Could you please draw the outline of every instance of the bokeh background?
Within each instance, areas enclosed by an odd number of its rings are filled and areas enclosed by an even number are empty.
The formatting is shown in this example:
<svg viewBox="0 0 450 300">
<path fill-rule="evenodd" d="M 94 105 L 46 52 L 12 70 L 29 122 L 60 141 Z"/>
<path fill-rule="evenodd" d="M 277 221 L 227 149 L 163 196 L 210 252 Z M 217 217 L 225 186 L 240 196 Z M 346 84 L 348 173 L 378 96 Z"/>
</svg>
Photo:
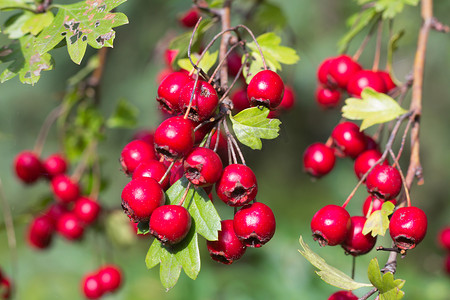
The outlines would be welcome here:
<svg viewBox="0 0 450 300">
<path fill-rule="evenodd" d="M 204 240 L 200 240 L 202 270 L 194 282 L 182 273 L 177 285 L 167 293 L 160 283 L 158 267 L 147 271 L 144 259 L 151 240 L 147 238 L 136 240 L 128 245 L 110 244 L 101 232 L 89 230 L 82 241 L 70 244 L 58 236 L 47 251 L 35 251 L 28 246 L 24 234 L 32 217 L 29 212 L 50 192 L 44 180 L 28 188 L 15 180 L 11 166 L 17 152 L 32 148 L 44 118 L 60 101 L 68 78 L 81 68 L 70 61 L 65 48 L 52 51 L 57 64 L 54 71 L 45 72 L 36 86 L 22 85 L 16 78 L 0 85 L 0 174 L 5 196 L 11 207 L 15 222 L 17 245 L 16 299 L 81 299 L 80 278 L 107 260 L 121 265 L 125 274 L 125 284 L 119 292 L 104 297 L 110 299 L 324 299 L 337 289 L 326 284 L 314 273 L 314 269 L 298 252 L 298 239 L 301 234 L 307 243 L 330 263 L 350 274 L 352 259 L 339 247 L 319 248 L 310 235 L 309 223 L 316 210 L 329 203 L 342 204 L 356 183 L 351 160 L 339 160 L 333 172 L 321 180 L 313 181 L 302 171 L 302 153 L 309 144 L 318 141 L 325 142 L 340 117 L 339 110 L 327 111 L 320 110 L 314 100 L 317 67 L 322 60 L 337 53 L 336 43 L 345 32 L 345 19 L 357 11 L 356 1 L 333 1 L 281 0 L 272 2 L 280 6 L 286 18 L 283 40 L 298 51 L 301 59 L 296 66 L 284 68 L 282 74 L 285 81 L 295 87 L 297 106 L 281 117 L 282 127 L 279 138 L 273 141 L 264 141 L 262 151 L 245 151 L 248 163 L 255 171 L 259 185 L 258 199 L 272 207 L 277 219 L 277 231 L 271 242 L 260 249 L 249 249 L 243 258 L 228 267 L 209 260 Z M 157 74 L 164 66 L 157 45 L 170 32 L 180 34 L 183 30 L 176 21 L 179 14 L 190 7 L 191 2 L 186 0 L 163 0 L 142 1 L 132 0 L 121 5 L 118 10 L 127 13 L 131 24 L 117 28 L 114 48 L 109 53 L 102 89 L 101 110 L 108 116 L 121 96 L 140 108 L 138 127 L 134 130 L 108 130 L 106 139 L 98 148 L 102 159 L 102 172 L 110 182 L 99 200 L 109 209 L 119 208 L 121 190 L 128 180 L 120 170 L 118 160 L 121 150 L 138 128 L 155 128 L 161 119 L 155 104 Z M 412 189 L 412 202 L 426 212 L 429 218 L 428 235 L 421 245 L 399 261 L 396 277 L 405 279 L 406 299 L 450 299 L 450 279 L 443 271 L 444 252 L 436 244 L 438 229 L 450 224 L 449 185 L 450 178 L 449 131 L 450 91 L 449 87 L 450 45 L 448 35 L 430 32 L 425 73 L 421 141 L 421 156 L 426 184 Z M 395 75 L 402 81 L 412 68 L 418 28 L 421 24 L 419 8 L 407 7 L 394 24 L 395 30 L 406 29 L 394 58 Z M 8 246 L 3 220 L 0 215 L 0 267 L 10 275 L 13 267 L 11 251 Z M 368 261 L 375 256 L 383 265 L 388 255 L 373 252 L 357 259 L 356 280 L 367 282 Z M 450 1 L 436 1 L 434 11 L 439 20 L 449 23 Z M 359 215 L 366 193 L 362 187 L 347 208 L 352 215 Z M 43 157 L 59 150 L 55 132 L 51 131 L 43 153 Z M 372 40 L 360 59 L 365 68 L 371 68 L 374 44 Z M 232 210 L 216 201 L 222 219 L 232 218 Z M 363 38 L 358 36 L 348 52 L 352 55 Z M 377 245 L 390 245 L 390 237 L 379 238 Z M 269 23 L 257 30 L 257 34 L 271 28 Z M 361 289 L 355 292 L 360 296 L 368 291 Z M 0 15 L 0 21 L 5 21 L 6 15 Z M 240 22 L 237 16 L 232 22 Z M 95 53 L 91 48 L 87 55 Z"/>
</svg>

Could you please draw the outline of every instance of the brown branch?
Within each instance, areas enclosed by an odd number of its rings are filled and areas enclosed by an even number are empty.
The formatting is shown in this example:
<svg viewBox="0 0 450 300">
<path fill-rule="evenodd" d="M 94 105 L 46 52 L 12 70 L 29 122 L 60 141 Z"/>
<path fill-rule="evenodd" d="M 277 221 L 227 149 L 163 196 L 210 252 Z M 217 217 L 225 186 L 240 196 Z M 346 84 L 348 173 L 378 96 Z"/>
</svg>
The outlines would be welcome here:
<svg viewBox="0 0 450 300">
<path fill-rule="evenodd" d="M 223 66 L 220 71 L 220 85 L 223 91 L 226 91 L 228 86 L 228 70 L 226 58 L 229 41 L 231 34 L 229 31 L 226 31 L 222 36 L 219 49 L 219 60 L 223 62 Z M 231 18 L 230 14 L 232 1 L 230 0 L 225 0 L 222 11 L 221 17 L 222 31 L 228 30 L 231 28 Z"/>
</svg>

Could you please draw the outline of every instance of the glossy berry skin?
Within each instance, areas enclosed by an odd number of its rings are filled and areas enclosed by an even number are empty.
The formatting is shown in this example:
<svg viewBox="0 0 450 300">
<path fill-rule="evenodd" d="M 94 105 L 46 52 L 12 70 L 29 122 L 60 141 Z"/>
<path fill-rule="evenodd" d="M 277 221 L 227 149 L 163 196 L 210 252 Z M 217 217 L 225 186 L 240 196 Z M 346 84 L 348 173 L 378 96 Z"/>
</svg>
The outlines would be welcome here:
<svg viewBox="0 0 450 300">
<path fill-rule="evenodd" d="M 238 54 L 238 53 L 234 51 L 230 53 L 230 54 L 227 58 L 228 74 L 234 77 L 238 74 L 240 69 L 242 65 L 242 55 Z"/>
<path fill-rule="evenodd" d="M 196 147 L 188 154 L 184 161 L 184 165 L 185 175 L 188 180 L 193 184 L 200 187 L 204 187 L 212 185 L 219 180 L 222 173 L 223 166 L 220 158 L 217 153 L 210 149 L 201 147 Z"/>
<path fill-rule="evenodd" d="M 295 103 L 295 94 L 293 89 L 291 86 L 285 85 L 285 87 L 283 97 L 281 102 L 277 109 L 283 111 L 288 111 L 292 109 L 294 107 Z"/>
<path fill-rule="evenodd" d="M 346 155 L 352 157 L 350 158 L 355 158 L 365 150 L 367 145 L 366 137 L 364 133 L 360 131 L 359 127 L 354 123 L 347 121 L 339 124 L 334 128 L 331 134 L 334 143 L 339 150 Z"/>
<path fill-rule="evenodd" d="M 375 212 L 376 211 L 381 210 L 382 206 L 385 201 L 386 200 L 380 199 L 371 195 L 369 195 L 366 199 L 363 204 L 362 211 L 364 216 L 368 217 L 369 209 L 370 211 L 370 206 L 372 205 L 371 213 Z M 395 205 L 397 204 L 397 200 L 396 199 L 387 200 L 396 206 Z"/>
<path fill-rule="evenodd" d="M 218 233 L 218 241 L 207 241 L 207 248 L 209 252 L 212 259 L 218 262 L 229 265 L 230 264 L 242 257 L 246 250 L 246 247 L 236 235 L 234 231 L 233 220 L 221 220 L 221 229 Z"/>
<path fill-rule="evenodd" d="M 334 57 L 330 57 L 332 58 L 328 58 L 321 62 L 321 63 L 318 68 L 317 73 L 317 78 L 319 82 L 327 86 L 329 86 L 329 81 L 330 77 L 329 76 L 329 72 L 331 64 L 334 59 Z"/>
<path fill-rule="evenodd" d="M 139 222 L 148 221 L 153 211 L 158 207 L 164 204 L 165 200 L 165 196 L 162 188 L 154 178 L 142 177 L 131 180 L 124 188 L 122 192 L 122 208 L 129 218 L 135 222 Z"/>
<path fill-rule="evenodd" d="M 175 115 L 180 112 L 180 108 L 178 102 L 180 95 L 181 91 L 188 83 L 192 81 L 190 77 L 184 73 L 180 72 L 173 72 L 164 78 L 158 88 L 158 95 L 156 99 L 158 101 L 160 109 L 170 114 Z"/>
<path fill-rule="evenodd" d="M 392 90 L 397 87 L 395 83 L 393 81 L 391 77 L 388 72 L 384 71 L 378 71 L 377 73 L 379 76 L 383 81 L 385 85 L 387 93 L 388 92 Z"/>
<path fill-rule="evenodd" d="M 284 84 L 281 78 L 277 73 L 270 70 L 264 70 L 259 72 L 253 77 L 248 85 L 247 90 L 247 96 L 252 106 L 258 106 L 260 105 L 265 106 L 272 110 L 279 106 L 282 100 L 284 92 Z"/>
<path fill-rule="evenodd" d="M 66 204 L 73 202 L 79 197 L 80 193 L 80 188 L 78 184 L 73 181 L 69 176 L 65 175 L 58 175 L 51 180 L 51 185 L 53 193 L 58 201 L 61 203 Z"/>
<path fill-rule="evenodd" d="M 52 154 L 44 160 L 43 164 L 42 162 L 44 175 L 49 178 L 52 178 L 58 175 L 63 174 L 67 171 L 67 162 L 65 158 L 62 155 L 58 154 Z"/>
<path fill-rule="evenodd" d="M 398 170 L 392 166 L 386 165 L 376 165 L 368 175 L 366 179 L 366 184 L 368 192 L 380 198 L 388 200 L 396 197 L 400 193 L 402 186 L 402 181 L 401 176 Z"/>
<path fill-rule="evenodd" d="M 347 253 L 353 256 L 357 256 L 365 254 L 372 250 L 376 243 L 377 238 L 372 236 L 370 233 L 366 235 L 362 233 L 366 220 L 366 218 L 362 216 L 351 216 L 351 225 L 346 238 L 342 245 L 342 246 Z"/>
<path fill-rule="evenodd" d="M 178 49 L 166 49 L 164 53 L 164 60 L 165 62 L 167 67 L 171 68 L 172 66 L 172 64 L 179 51 Z"/>
<path fill-rule="evenodd" d="M 58 220 L 56 230 L 57 228 L 57 232 L 67 239 L 72 241 L 81 239 L 83 235 L 84 231 L 84 225 L 82 221 L 73 213 L 69 212 L 65 214 Z"/>
<path fill-rule="evenodd" d="M 82 280 L 81 287 L 82 290 L 85 298 L 90 299 L 99 299 L 103 296 L 104 292 L 104 291 L 100 283 L 99 277 L 97 273 L 90 273 L 86 275 L 85 275 Z"/>
<path fill-rule="evenodd" d="M 387 91 L 383 80 L 377 73 L 370 70 L 361 70 L 353 75 L 349 80 L 347 86 L 347 92 L 351 95 L 358 97 L 360 97 L 363 90 L 368 87 L 371 88 L 380 93 L 384 93 Z"/>
<path fill-rule="evenodd" d="M 336 160 L 334 152 L 331 148 L 322 143 L 315 143 L 307 147 L 303 155 L 303 164 L 305 172 L 306 172 L 312 176 L 319 178 L 329 173 L 333 169 Z"/>
<path fill-rule="evenodd" d="M 151 234 L 164 244 L 168 244 L 172 245 L 181 242 L 188 234 L 191 227 L 191 217 L 187 209 L 179 205 L 164 205 L 159 207 L 152 213 L 149 224 L 150 234 Z"/>
<path fill-rule="evenodd" d="M 77 217 L 77 218 L 83 222 L 87 225 L 92 223 L 96 221 L 100 215 L 101 207 L 99 203 L 87 197 L 81 197 L 76 200 L 73 208 L 73 212 Z"/>
<path fill-rule="evenodd" d="M 276 227 L 276 223 L 274 215 L 269 206 L 259 202 L 245 205 L 235 215 L 233 221 L 233 227 L 236 235 L 243 243 L 247 247 L 253 247 L 258 248 L 267 243 L 274 235 Z"/>
<path fill-rule="evenodd" d="M 48 216 L 44 215 L 43 216 L 39 216 L 33 219 L 28 229 L 28 243 L 33 247 L 37 249 L 44 249 L 50 246 L 55 228 L 52 220 Z"/>
<path fill-rule="evenodd" d="M 184 176 L 184 168 L 182 163 L 178 161 L 179 162 L 175 162 L 170 172 L 170 185 L 172 185 L 177 181 Z"/>
<path fill-rule="evenodd" d="M 256 196 L 258 189 L 256 177 L 251 169 L 245 165 L 237 164 L 232 164 L 224 168 L 220 179 L 216 184 L 216 192 L 219 198 L 226 204 L 233 207 L 242 206 L 253 200 Z"/>
<path fill-rule="evenodd" d="M 392 215 L 390 220 L 389 229 L 391 237 L 398 248 L 406 250 L 412 249 L 423 240 L 426 234 L 427 228 L 427 218 L 425 213 L 420 209 L 416 207 L 403 207 L 397 209 Z"/>
<path fill-rule="evenodd" d="M 158 183 L 162 179 L 168 168 L 162 162 L 155 160 L 150 160 L 140 164 L 135 170 L 133 174 L 132 179 L 136 179 L 142 177 L 147 177 L 155 179 Z M 170 176 L 166 176 L 161 184 L 162 190 L 167 190 L 170 186 Z"/>
<path fill-rule="evenodd" d="M 197 84 L 192 80 L 184 86 L 180 93 L 178 104 L 183 114 L 189 109 L 188 118 L 194 121 L 200 122 L 205 120 L 211 117 L 215 112 L 218 106 L 219 97 L 216 91 L 212 85 L 207 82 L 202 80 L 198 80 Z M 191 107 L 189 108 L 189 105 L 193 92 L 194 94 Z"/>
<path fill-rule="evenodd" d="M 330 300 L 359 300 L 357 299 L 359 298 L 350 291 L 339 291 L 334 293 L 327 299 Z"/>
<path fill-rule="evenodd" d="M 355 175 L 359 178 L 357 179 L 361 179 L 366 172 L 382 157 L 382 153 L 377 150 L 367 150 L 363 152 L 355 159 L 354 164 L 354 169 Z M 382 164 L 387 164 L 386 160 L 385 162 L 382 162 Z"/>
<path fill-rule="evenodd" d="M 316 91 L 316 101 L 319 105 L 321 107 L 326 109 L 330 108 L 334 108 L 339 105 L 341 94 L 339 90 L 335 90 L 321 87 L 318 87 Z"/>
<path fill-rule="evenodd" d="M 447 227 L 442 228 L 440 232 L 439 233 L 438 239 L 439 243 L 444 250 L 450 251 L 450 226 L 445 226 Z"/>
<path fill-rule="evenodd" d="M 155 152 L 152 145 L 150 145 L 146 142 L 141 140 L 133 140 L 124 147 L 121 153 L 120 162 L 125 173 L 129 175 L 132 175 L 134 171 L 141 163 L 155 158 Z"/>
<path fill-rule="evenodd" d="M 110 264 L 102 267 L 98 272 L 98 276 L 100 284 L 102 288 L 105 292 L 113 292 L 117 290 L 121 285 L 123 280 L 123 277 L 121 269 L 118 266 Z"/>
<path fill-rule="evenodd" d="M 326 205 L 318 211 L 316 213 L 313 217 L 311 224 L 311 228 L 313 235 L 314 240 L 318 241 L 321 246 L 334 246 L 340 244 L 345 241 L 346 237 L 351 225 L 351 221 L 349 213 L 343 207 L 335 205 Z"/>
<path fill-rule="evenodd" d="M 200 17 L 199 11 L 195 8 L 192 8 L 184 13 L 179 20 L 181 25 L 185 27 L 190 28 L 195 26 Z"/>
<path fill-rule="evenodd" d="M 336 82 L 338 86 L 345 89 L 351 77 L 356 73 L 361 70 L 361 66 L 350 57 L 346 55 L 342 55 L 335 58 L 331 63 L 329 67 L 329 73 L 332 79 Z"/>
<path fill-rule="evenodd" d="M 16 156 L 13 164 L 16 176 L 24 183 L 29 184 L 33 183 L 39 179 L 43 172 L 43 168 L 41 163 L 37 155 L 30 151 L 23 151 Z"/>
<path fill-rule="evenodd" d="M 250 107 L 250 103 L 248 98 L 246 89 L 242 88 L 241 89 L 235 90 L 231 96 L 231 100 L 233 104 L 233 110 L 236 114 L 237 113 L 241 111 Z"/>
<path fill-rule="evenodd" d="M 195 140 L 194 131 L 191 121 L 182 117 L 172 117 L 162 122 L 155 131 L 154 142 L 156 151 L 164 156 L 169 161 L 183 157 L 192 149 Z"/>
<path fill-rule="evenodd" d="M 55 227 L 57 222 L 61 216 L 68 212 L 67 206 L 61 203 L 52 203 L 47 209 L 44 214 L 49 217 Z"/>
</svg>

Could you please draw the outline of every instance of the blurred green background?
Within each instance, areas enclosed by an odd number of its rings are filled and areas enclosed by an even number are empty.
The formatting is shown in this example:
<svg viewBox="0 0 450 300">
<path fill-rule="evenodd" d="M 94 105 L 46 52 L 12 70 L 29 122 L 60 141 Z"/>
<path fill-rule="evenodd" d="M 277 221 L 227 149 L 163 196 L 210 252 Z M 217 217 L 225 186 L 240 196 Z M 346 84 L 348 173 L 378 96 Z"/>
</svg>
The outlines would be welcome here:
<svg viewBox="0 0 450 300">
<path fill-rule="evenodd" d="M 298 253 L 298 237 L 303 235 L 307 243 L 330 263 L 350 274 L 351 258 L 339 247 L 319 248 L 310 236 L 309 223 L 316 210 L 329 203 L 342 204 L 356 183 L 351 160 L 339 160 L 333 172 L 319 181 L 312 181 L 302 170 L 302 153 L 309 144 L 318 141 L 324 142 L 340 118 L 339 111 L 321 111 L 314 101 L 317 65 L 325 58 L 336 55 L 336 43 L 345 32 L 345 19 L 358 10 L 354 1 L 332 1 L 280 0 L 272 2 L 280 6 L 286 17 L 287 26 L 284 43 L 292 42 L 302 59 L 296 66 L 284 68 L 282 75 L 285 81 L 294 86 L 297 97 L 296 109 L 280 117 L 283 122 L 280 137 L 273 141 L 264 141 L 262 151 L 246 151 L 247 162 L 255 171 L 259 185 L 258 200 L 271 206 L 277 219 L 277 231 L 271 242 L 260 249 L 249 249 L 241 260 L 227 267 L 210 260 L 203 240 L 201 240 L 202 270 L 194 282 L 182 273 L 178 285 L 166 293 L 159 281 L 159 269 L 146 270 L 144 259 L 151 240 L 146 237 L 126 246 L 111 246 L 100 233 L 89 229 L 81 242 L 69 243 L 57 236 L 49 250 L 36 252 L 26 244 L 24 234 L 31 216 L 25 213 L 50 192 L 44 180 L 28 188 L 15 180 L 11 166 L 17 152 L 32 148 L 44 118 L 60 101 L 68 78 L 81 68 L 70 62 L 65 47 L 52 51 L 56 61 L 55 71 L 45 72 L 36 86 L 22 85 L 16 78 L 0 85 L 0 174 L 6 198 L 16 219 L 17 249 L 16 299 L 81 299 L 80 278 L 106 261 L 117 262 L 125 271 L 125 283 L 120 292 L 103 297 L 108 299 L 326 299 L 336 289 L 321 281 L 310 264 Z M 450 299 L 450 279 L 443 272 L 444 252 L 436 245 L 436 236 L 441 226 L 450 225 L 449 184 L 450 176 L 449 99 L 450 42 L 447 34 L 430 32 L 425 73 L 421 141 L 421 156 L 426 184 L 412 189 L 412 201 L 429 215 L 429 228 L 427 237 L 419 247 L 400 260 L 396 277 L 405 279 L 406 299 Z M 170 32 L 183 32 L 176 20 L 179 13 L 189 8 L 192 2 L 185 0 L 163 0 L 142 1 L 132 0 L 117 8 L 129 16 L 130 24 L 116 29 L 115 46 L 109 53 L 102 89 L 101 110 L 108 116 L 120 97 L 125 97 L 140 109 L 138 128 L 153 128 L 161 121 L 155 103 L 157 74 L 164 67 L 161 54 L 155 51 L 157 43 Z M 111 181 L 99 200 L 108 208 L 119 208 L 121 190 L 128 180 L 120 170 L 118 160 L 122 147 L 129 141 L 135 130 L 109 130 L 99 149 L 103 164 L 102 171 Z M 394 24 L 394 30 L 407 29 L 395 55 L 395 74 L 401 81 L 410 72 L 415 51 L 417 32 L 421 24 L 419 9 L 408 7 Z M 366 274 L 369 260 L 376 256 L 383 265 L 387 254 L 372 252 L 357 259 L 356 280 L 368 282 Z M 7 274 L 11 274 L 12 266 L 5 230 L 0 228 L 0 265 Z M 449 23 L 450 1 L 436 1 L 434 11 L 440 21 Z M 366 192 L 361 188 L 348 207 L 352 215 L 359 215 Z M 51 131 L 43 153 L 44 157 L 59 150 L 55 132 Z M 367 68 L 371 67 L 374 44 L 372 40 L 361 58 L 361 63 Z M 216 200 L 222 219 L 232 218 L 232 210 Z M 362 39 L 358 37 L 349 49 L 352 55 Z M 378 239 L 377 245 L 390 245 L 390 238 Z M 367 290 L 356 290 L 358 296 L 363 295 Z"/>
</svg>

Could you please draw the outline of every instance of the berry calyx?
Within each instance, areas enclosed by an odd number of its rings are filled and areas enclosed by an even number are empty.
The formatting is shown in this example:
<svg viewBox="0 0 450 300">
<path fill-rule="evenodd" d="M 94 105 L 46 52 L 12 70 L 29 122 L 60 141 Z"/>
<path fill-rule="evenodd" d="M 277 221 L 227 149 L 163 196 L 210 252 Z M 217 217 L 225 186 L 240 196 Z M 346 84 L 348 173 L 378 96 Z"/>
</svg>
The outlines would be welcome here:
<svg viewBox="0 0 450 300">
<path fill-rule="evenodd" d="M 246 250 L 246 247 L 236 235 L 234 231 L 233 220 L 221 220 L 221 229 L 218 233 L 218 241 L 207 241 L 207 248 L 209 252 L 212 259 L 216 261 L 227 265 L 232 263 L 242 257 Z"/>
<path fill-rule="evenodd" d="M 376 243 L 377 237 L 373 237 L 370 233 L 365 236 L 362 232 L 366 221 L 366 218 L 362 216 L 351 216 L 351 225 L 346 238 L 342 244 L 342 246 L 347 253 L 353 256 L 357 256 L 368 253 L 374 247 Z"/>
<path fill-rule="evenodd" d="M 154 138 L 155 148 L 157 152 L 163 155 L 167 160 L 172 161 L 186 155 L 193 147 L 195 138 L 194 131 L 191 121 L 182 117 L 172 117 L 162 122 L 156 129 Z"/>
<path fill-rule="evenodd" d="M 392 166 L 386 165 L 376 165 L 368 175 L 366 179 L 366 184 L 368 192 L 377 197 L 388 200 L 396 197 L 400 193 L 402 186 L 402 181 L 401 176 L 398 170 Z"/>
<path fill-rule="evenodd" d="M 281 102 L 283 97 L 284 91 L 284 84 L 281 78 L 277 73 L 270 70 L 264 70 L 259 72 L 253 77 L 248 85 L 247 90 L 247 95 L 250 102 L 252 106 L 259 106 L 261 105 L 269 108 L 270 109 L 275 109 Z"/>
<path fill-rule="evenodd" d="M 363 152 L 355 159 L 354 164 L 354 171 L 359 180 L 360 179 L 361 179 L 366 172 L 382 157 L 382 153 L 377 150 L 367 150 Z M 385 162 L 382 162 L 382 164 L 387 164 L 386 160 Z"/>
<path fill-rule="evenodd" d="M 329 69 L 329 73 L 333 80 L 337 83 L 340 88 L 346 88 L 347 84 L 352 76 L 356 73 L 362 69 L 361 66 L 350 57 L 346 55 L 342 55 L 335 58 L 330 64 Z"/>
<path fill-rule="evenodd" d="M 330 300 L 359 300 L 357 299 L 359 298 L 350 291 L 339 291 L 334 293 L 327 299 Z"/>
<path fill-rule="evenodd" d="M 329 88 L 318 87 L 316 91 L 316 101 L 321 107 L 326 109 L 328 108 L 332 108 L 336 107 L 339 103 L 341 96 L 341 94 L 339 90 L 327 89 Z"/>
<path fill-rule="evenodd" d="M 191 217 L 187 209 L 179 205 L 163 205 L 154 210 L 150 218 L 149 226 L 151 234 L 164 244 L 168 244 L 172 245 L 181 242 L 185 238 L 189 231 L 191 226 Z"/>
<path fill-rule="evenodd" d="M 361 70 L 353 75 L 349 80 L 347 86 L 347 92 L 352 95 L 359 97 L 361 96 L 361 92 L 366 88 L 369 87 L 376 91 L 380 93 L 384 93 L 387 91 L 383 80 L 377 73 L 370 70 Z"/>
<path fill-rule="evenodd" d="M 58 175 L 51 180 L 51 185 L 53 193 L 58 201 L 64 204 L 70 203 L 75 201 L 79 197 L 80 193 L 80 188 L 78 184 L 73 181 L 69 176 L 62 174 L 64 175 Z"/>
<path fill-rule="evenodd" d="M 372 213 L 376 211 L 381 210 L 382 206 L 385 201 L 386 200 L 380 199 L 371 195 L 369 195 L 364 202 L 363 205 L 362 209 L 363 213 L 364 216 L 368 217 L 369 209 Z M 395 205 L 396 205 L 397 202 L 396 199 L 390 199 L 392 200 L 387 200 L 390 202 Z M 371 204 L 372 206 L 371 210 L 370 210 Z"/>
<path fill-rule="evenodd" d="M 45 176 L 49 178 L 52 178 L 58 175 L 63 174 L 67 171 L 67 162 L 65 158 L 62 155 L 58 154 L 52 154 L 44 160 L 43 164 L 43 171 Z"/>
<path fill-rule="evenodd" d="M 121 153 L 120 161 L 123 169 L 128 175 L 132 175 L 134 171 L 141 163 L 155 158 L 155 153 L 152 146 L 145 142 L 141 140 L 133 140 L 124 147 Z"/>
<path fill-rule="evenodd" d="M 400 249 L 408 250 L 416 247 L 424 238 L 426 234 L 427 228 L 427 218 L 425 213 L 420 209 L 416 207 L 403 207 L 397 209 L 392 215 L 390 220 L 389 229 L 391 237 L 393 240 L 395 245 Z"/>
<path fill-rule="evenodd" d="M 313 217 L 311 223 L 311 228 L 313 235 L 314 240 L 318 242 L 321 246 L 334 246 L 342 243 L 346 238 L 351 225 L 351 221 L 350 216 L 346 209 L 340 206 L 334 205 L 326 205 L 318 211 L 316 213 Z"/>
<path fill-rule="evenodd" d="M 210 186 L 219 180 L 222 173 L 223 166 L 220 158 L 217 153 L 210 149 L 201 147 L 196 147 L 188 154 L 184 161 L 184 165 L 185 175 L 188 180 L 193 184 L 197 186 L 203 187 Z"/>
<path fill-rule="evenodd" d="M 102 297 L 104 293 L 104 292 L 100 283 L 99 279 L 98 274 L 94 273 L 90 273 L 90 274 L 85 275 L 83 279 L 82 280 L 81 287 L 85 298 L 90 299 L 98 299 Z"/>
<path fill-rule="evenodd" d="M 305 172 L 306 172 L 315 177 L 320 177 L 325 175 L 329 173 L 333 168 L 336 160 L 334 152 L 331 148 L 322 143 L 315 143 L 307 147 L 303 155 L 303 163 Z"/>
<path fill-rule="evenodd" d="M 187 83 L 181 91 L 178 103 L 180 109 L 184 114 L 189 108 L 188 118 L 194 121 L 200 122 L 205 120 L 212 116 L 215 112 L 218 106 L 219 97 L 216 91 L 212 85 L 205 81 L 199 79 L 197 83 L 192 80 Z M 193 94 L 192 103 L 191 101 L 192 93 Z M 191 102 L 191 106 L 189 107 L 190 102 Z"/>
<path fill-rule="evenodd" d="M 223 169 L 222 175 L 216 185 L 216 192 L 220 199 L 226 204 L 233 207 L 242 206 L 253 200 L 256 196 L 258 189 L 256 177 L 250 168 L 241 164 L 231 164 Z"/>
<path fill-rule="evenodd" d="M 72 212 L 68 212 L 61 216 L 57 223 L 57 224 L 56 228 L 58 233 L 60 234 L 68 240 L 72 240 L 71 241 L 80 239 L 83 235 L 84 231 L 84 225 L 82 221 L 73 213 Z"/>
<path fill-rule="evenodd" d="M 75 202 L 73 209 L 73 213 L 77 216 L 79 220 L 83 221 L 87 225 L 92 223 L 96 221 L 100 213 L 101 209 L 101 207 L 98 202 L 91 199 L 87 197 L 79 197 Z"/>
<path fill-rule="evenodd" d="M 99 282 L 104 292 L 113 292 L 119 288 L 121 286 L 123 279 L 122 271 L 121 270 L 118 266 L 109 264 L 102 267 L 98 272 L 98 276 Z"/>
<path fill-rule="evenodd" d="M 40 160 L 37 155 L 30 151 L 23 151 L 18 154 L 15 158 L 14 163 L 13 163 L 16 176 L 23 182 L 27 184 L 33 183 L 39 179 L 43 172 L 43 168 Z"/>
<path fill-rule="evenodd" d="M 449 251 L 450 251 L 450 226 L 445 226 L 439 233 L 438 240 L 441 247 Z"/>
<path fill-rule="evenodd" d="M 45 215 L 39 216 L 33 219 L 28 229 L 28 240 L 29 244 L 35 248 L 39 249 L 43 249 L 49 247 L 51 243 L 53 234 L 55 229 L 54 224 L 51 218 Z"/>
<path fill-rule="evenodd" d="M 150 160 L 140 164 L 135 170 L 133 174 L 132 179 L 136 179 L 140 177 L 146 177 L 155 179 L 158 183 L 162 179 L 166 172 L 168 168 L 162 162 L 155 160 Z M 170 183 L 170 176 L 166 176 L 160 186 L 165 190 L 169 189 Z"/>
<path fill-rule="evenodd" d="M 178 103 L 181 91 L 192 79 L 184 73 L 180 72 L 173 72 L 164 78 L 158 88 L 158 95 L 156 99 L 159 103 L 159 107 L 164 111 L 170 114 L 175 115 L 180 112 L 180 108 Z"/>
<path fill-rule="evenodd" d="M 332 130 L 331 136 L 333 139 L 334 143 L 339 150 L 346 155 L 355 158 L 365 150 L 367 145 L 366 137 L 364 133 L 360 131 L 360 128 L 354 123 L 347 121 L 339 124 Z"/>
</svg>

